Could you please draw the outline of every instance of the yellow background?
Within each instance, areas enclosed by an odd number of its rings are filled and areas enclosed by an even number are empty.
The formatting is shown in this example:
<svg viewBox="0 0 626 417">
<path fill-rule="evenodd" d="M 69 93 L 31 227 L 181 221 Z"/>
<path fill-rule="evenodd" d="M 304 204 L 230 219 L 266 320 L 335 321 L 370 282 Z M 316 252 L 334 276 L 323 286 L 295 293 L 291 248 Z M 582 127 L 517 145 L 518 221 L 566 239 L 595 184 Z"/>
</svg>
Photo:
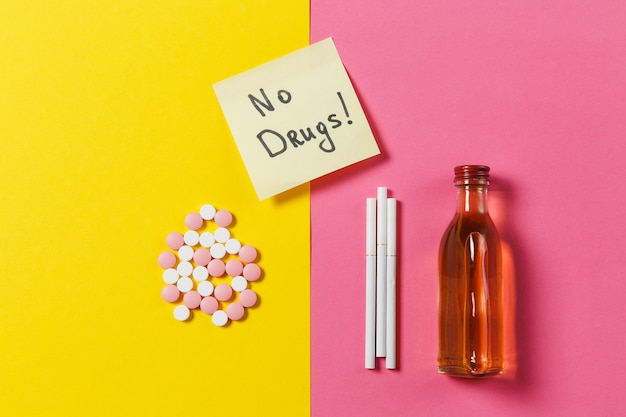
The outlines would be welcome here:
<svg viewBox="0 0 626 417">
<path fill-rule="evenodd" d="M 309 189 L 304 186 L 259 203 L 212 89 L 213 83 L 309 44 L 309 1 L 50 1 L 28 2 L 0 1 L 0 280 L 0 416 L 43 416 L 148 415 L 296 416 L 309 415 Z M 231 232 L 243 242 L 258 246 L 265 277 L 253 285 L 262 303 L 249 311 L 247 318 L 226 328 L 216 328 L 202 312 L 187 324 L 174 321 L 171 305 L 161 300 L 162 272 L 156 261 L 169 231 L 184 231 L 183 217 L 206 203 L 231 210 L 237 218 Z"/>
</svg>

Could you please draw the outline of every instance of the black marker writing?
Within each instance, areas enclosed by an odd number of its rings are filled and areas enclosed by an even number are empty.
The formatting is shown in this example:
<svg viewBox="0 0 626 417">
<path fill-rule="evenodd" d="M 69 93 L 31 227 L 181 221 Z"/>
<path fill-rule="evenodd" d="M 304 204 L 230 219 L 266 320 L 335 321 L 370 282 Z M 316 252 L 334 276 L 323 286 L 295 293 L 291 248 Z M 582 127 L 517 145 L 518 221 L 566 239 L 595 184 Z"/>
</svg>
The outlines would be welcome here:
<svg viewBox="0 0 626 417">
<path fill-rule="evenodd" d="M 344 125 L 341 117 L 336 113 L 332 113 L 327 116 L 325 120 L 318 121 L 315 125 L 297 129 L 290 129 L 284 134 L 272 129 L 263 129 L 256 136 L 270 158 L 273 158 L 284 153 L 290 147 L 297 148 L 305 145 L 309 142 L 319 139 L 318 145 L 319 149 L 326 153 L 331 153 L 335 151 L 335 143 L 331 135 L 330 131 L 338 128 Z M 262 100 L 250 94 L 248 96 L 255 109 L 264 117 L 266 115 L 265 111 L 271 112 L 276 110 L 274 106 L 263 89 L 259 89 Z M 291 102 L 292 97 L 291 93 L 286 90 L 278 90 L 276 96 L 279 102 L 283 104 L 287 104 Z M 344 122 L 350 125 L 354 122 L 350 118 L 349 112 L 341 92 L 336 92 L 347 120 Z"/>
<path fill-rule="evenodd" d="M 341 103 L 346 116 L 349 118 L 350 116 L 347 107 L 343 98 L 341 94 L 341 92 L 337 92 L 337 94 Z M 352 120 L 348 119 L 347 123 L 350 124 L 352 124 Z"/>
<path fill-rule="evenodd" d="M 265 117 L 265 112 L 261 109 L 263 108 L 268 111 L 273 111 L 276 109 L 267 96 L 264 89 L 260 88 L 260 93 L 262 97 L 262 100 L 250 94 L 247 95 L 255 109 L 261 114 L 261 116 Z M 286 104 L 290 103 L 292 97 L 290 92 L 286 90 L 282 89 L 277 91 L 277 98 L 281 103 Z"/>
<path fill-rule="evenodd" d="M 335 149 L 335 145 L 325 122 L 321 121 L 316 124 L 315 129 L 308 127 L 301 129 L 294 129 L 287 131 L 285 135 L 271 129 L 265 129 L 257 134 L 257 138 L 261 143 L 271 159 L 285 152 L 288 148 L 289 143 L 294 148 L 301 146 L 312 140 L 318 139 L 318 137 L 322 139 L 319 143 L 319 148 L 326 153 L 332 153 Z M 332 123 L 329 128 L 334 129 L 342 125 L 340 122 L 332 117 L 337 115 L 335 115 L 329 115 L 327 121 Z"/>
</svg>

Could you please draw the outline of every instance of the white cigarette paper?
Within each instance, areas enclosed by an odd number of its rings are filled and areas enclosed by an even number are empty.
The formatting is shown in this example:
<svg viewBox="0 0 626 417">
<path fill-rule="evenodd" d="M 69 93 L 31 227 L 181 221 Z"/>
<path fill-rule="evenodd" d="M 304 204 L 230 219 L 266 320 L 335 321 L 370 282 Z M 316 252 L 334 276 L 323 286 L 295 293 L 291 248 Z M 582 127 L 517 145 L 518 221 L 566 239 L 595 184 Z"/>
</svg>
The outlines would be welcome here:
<svg viewBox="0 0 626 417">
<path fill-rule="evenodd" d="M 385 357 L 386 344 L 385 340 L 386 336 L 386 265 L 387 246 L 386 244 L 387 234 L 387 187 L 377 187 L 377 258 L 376 281 L 376 357 Z"/>
<path fill-rule="evenodd" d="M 376 248 L 376 198 L 366 198 L 366 280 L 365 335 L 365 368 L 370 369 L 375 369 L 375 345 L 376 313 Z"/>
<path fill-rule="evenodd" d="M 386 291 L 386 358 L 385 360 L 387 369 L 396 369 L 396 220 L 397 204 L 394 198 L 387 199 L 387 234 Z"/>
</svg>

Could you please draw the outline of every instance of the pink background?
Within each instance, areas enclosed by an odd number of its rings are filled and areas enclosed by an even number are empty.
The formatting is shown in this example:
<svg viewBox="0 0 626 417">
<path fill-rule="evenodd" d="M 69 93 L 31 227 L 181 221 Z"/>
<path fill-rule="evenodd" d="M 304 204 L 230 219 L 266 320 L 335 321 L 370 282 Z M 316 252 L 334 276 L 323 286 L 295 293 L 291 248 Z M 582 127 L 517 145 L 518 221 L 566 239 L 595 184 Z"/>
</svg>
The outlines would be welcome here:
<svg viewBox="0 0 626 417">
<path fill-rule="evenodd" d="M 312 415 L 316 417 L 353 416 L 547 415 L 552 416 L 625 415 L 626 369 L 625 265 L 626 199 L 626 2 L 601 0 L 451 1 L 383 1 L 311 0 L 311 42 L 333 36 L 384 154 L 312 182 Z M 463 163 L 483 163 L 492 166 L 491 208 L 508 249 L 509 291 L 515 293 L 515 303 L 510 303 L 509 319 L 516 325 L 508 345 L 510 366 L 504 377 L 470 382 L 436 374 L 437 251 L 440 238 L 453 213 L 455 193 L 452 183 L 452 167 Z M 364 302 L 364 227 L 365 197 L 374 197 L 378 185 L 385 185 L 399 201 L 399 371 L 363 369 Z"/>
</svg>

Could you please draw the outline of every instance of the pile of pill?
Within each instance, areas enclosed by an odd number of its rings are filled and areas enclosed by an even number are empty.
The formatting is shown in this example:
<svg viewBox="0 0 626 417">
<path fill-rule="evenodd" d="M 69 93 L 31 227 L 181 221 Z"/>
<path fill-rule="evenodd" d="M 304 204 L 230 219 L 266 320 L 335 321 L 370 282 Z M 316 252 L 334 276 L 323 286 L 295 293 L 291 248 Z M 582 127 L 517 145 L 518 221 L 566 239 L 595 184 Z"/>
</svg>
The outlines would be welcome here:
<svg viewBox="0 0 626 417">
<path fill-rule="evenodd" d="M 216 210 L 214 206 L 207 204 L 201 207 L 199 213 L 191 213 L 185 217 L 185 224 L 188 229 L 185 233 L 173 232 L 166 237 L 166 245 L 172 250 L 162 252 L 158 258 L 158 264 L 164 269 L 163 276 L 166 285 L 162 288 L 162 297 L 166 302 L 179 304 L 172 311 L 176 320 L 185 321 L 190 318 L 193 310 L 198 309 L 212 317 L 212 322 L 217 326 L 224 326 L 230 321 L 242 320 L 246 309 L 257 304 L 257 294 L 248 287 L 250 283 L 256 281 L 261 277 L 262 271 L 256 262 L 258 255 L 257 250 L 251 245 L 242 245 L 240 241 L 232 237 L 229 228 L 233 221 L 233 214 L 227 210 Z"/>
</svg>

